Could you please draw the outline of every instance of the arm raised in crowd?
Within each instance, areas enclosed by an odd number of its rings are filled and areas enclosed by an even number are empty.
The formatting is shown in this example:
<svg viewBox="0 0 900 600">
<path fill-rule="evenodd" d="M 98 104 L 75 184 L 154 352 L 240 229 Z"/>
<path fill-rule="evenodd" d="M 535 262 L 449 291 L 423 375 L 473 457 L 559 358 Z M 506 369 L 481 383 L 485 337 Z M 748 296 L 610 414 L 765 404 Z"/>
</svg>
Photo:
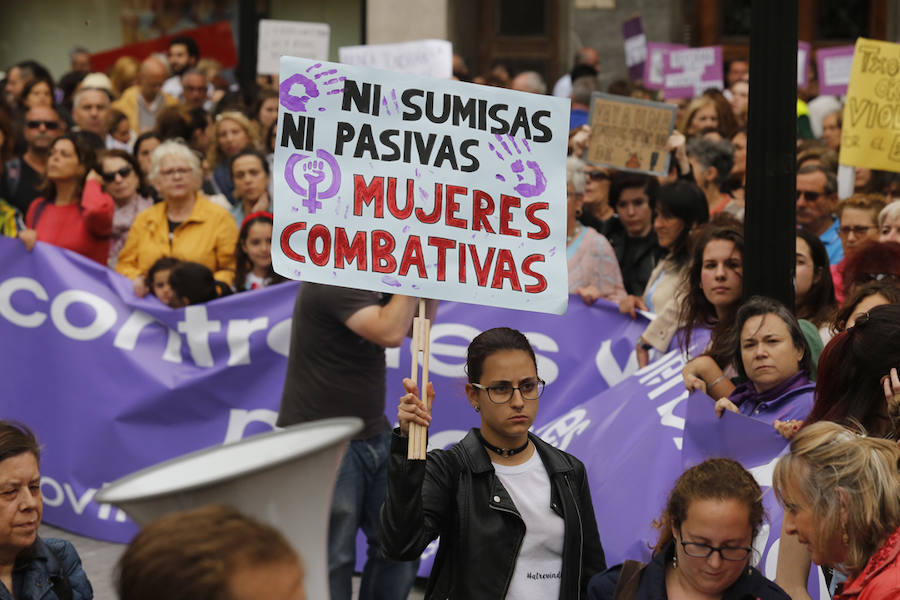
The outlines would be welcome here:
<svg viewBox="0 0 900 600">
<path fill-rule="evenodd" d="M 81 200 L 82 216 L 86 229 L 95 236 L 100 237 L 109 236 L 112 232 L 113 219 L 115 207 L 112 197 L 103 191 L 100 183 L 101 179 L 97 172 L 92 170 L 86 178 Z"/>
<path fill-rule="evenodd" d="M 355 333 L 366 340 L 384 347 L 397 347 L 401 345 L 407 333 L 418 306 L 418 298 L 400 295 L 394 295 L 388 303 L 382 306 L 373 305 L 360 309 L 346 320 L 345 325 Z"/>
</svg>

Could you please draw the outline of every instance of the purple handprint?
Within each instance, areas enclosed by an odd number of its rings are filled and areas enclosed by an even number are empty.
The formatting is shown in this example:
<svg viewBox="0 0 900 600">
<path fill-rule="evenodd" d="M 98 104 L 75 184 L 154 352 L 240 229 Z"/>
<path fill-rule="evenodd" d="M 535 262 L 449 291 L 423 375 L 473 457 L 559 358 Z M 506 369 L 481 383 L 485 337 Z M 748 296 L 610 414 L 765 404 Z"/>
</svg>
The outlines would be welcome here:
<svg viewBox="0 0 900 600">
<path fill-rule="evenodd" d="M 297 112 L 307 112 L 307 104 L 312 100 L 320 97 L 323 90 L 326 95 L 339 94 L 343 92 L 343 82 L 347 78 L 343 76 L 333 76 L 338 73 L 337 69 L 329 69 L 312 72 L 323 67 L 322 63 L 317 63 L 307 68 L 305 73 L 297 73 L 285 79 L 279 86 L 279 96 L 281 105 L 289 110 Z M 292 94 L 292 90 L 295 85 L 303 85 L 303 95 Z M 325 111 L 325 107 L 318 107 L 318 111 Z"/>
<path fill-rule="evenodd" d="M 510 165 L 510 169 L 519 183 L 512 188 L 522 197 L 528 198 L 541 195 L 547 189 L 547 180 L 540 166 L 536 161 L 526 159 L 532 150 L 526 139 L 521 140 L 525 149 L 524 153 L 512 136 L 502 136 L 498 134 L 496 138 L 499 146 L 489 143 L 489 148 L 505 163 L 510 158 L 515 159 Z M 494 176 L 500 181 L 506 182 L 506 177 L 498 173 Z M 534 183 L 530 182 L 533 175 Z M 526 173 L 527 169 L 531 173 Z M 499 151 L 502 147 L 503 152 Z"/>
</svg>

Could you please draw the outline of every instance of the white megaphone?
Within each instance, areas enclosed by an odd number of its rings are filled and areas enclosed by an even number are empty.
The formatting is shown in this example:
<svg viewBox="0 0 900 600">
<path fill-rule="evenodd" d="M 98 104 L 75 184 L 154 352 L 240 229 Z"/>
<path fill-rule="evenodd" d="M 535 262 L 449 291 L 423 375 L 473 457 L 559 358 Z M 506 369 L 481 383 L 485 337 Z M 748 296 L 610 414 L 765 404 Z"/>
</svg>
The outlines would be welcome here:
<svg viewBox="0 0 900 600">
<path fill-rule="evenodd" d="M 330 506 L 337 472 L 349 439 L 363 428 L 363 421 L 353 416 L 316 421 L 250 437 L 237 442 L 205 449 L 166 461 L 124 477 L 103 488 L 96 496 L 97 503 L 109 503 L 122 509 L 141 526 L 164 514 L 216 503 L 227 504 L 252 517 L 268 523 L 280 530 L 301 555 L 304 562 L 306 595 L 313 600 L 330 598 L 328 581 L 327 546 Z"/>
</svg>

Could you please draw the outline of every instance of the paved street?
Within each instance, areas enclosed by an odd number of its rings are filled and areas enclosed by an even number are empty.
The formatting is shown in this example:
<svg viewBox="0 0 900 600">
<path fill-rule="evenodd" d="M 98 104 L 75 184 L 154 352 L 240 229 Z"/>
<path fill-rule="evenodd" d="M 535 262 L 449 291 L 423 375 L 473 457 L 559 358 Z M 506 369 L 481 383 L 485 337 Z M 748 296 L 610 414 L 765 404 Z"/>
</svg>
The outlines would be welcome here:
<svg viewBox="0 0 900 600">
<path fill-rule="evenodd" d="M 124 549 L 124 545 L 99 541 L 83 537 L 46 525 L 42 525 L 40 531 L 41 537 L 58 537 L 66 539 L 74 544 L 82 560 L 85 569 L 93 587 L 95 600 L 115 600 L 116 596 L 112 584 L 112 576 L 116 563 Z M 423 599 L 424 585 L 424 580 L 416 584 L 408 600 L 419 600 Z M 359 583 L 359 577 L 354 577 L 354 600 L 357 598 L 356 593 Z"/>
</svg>

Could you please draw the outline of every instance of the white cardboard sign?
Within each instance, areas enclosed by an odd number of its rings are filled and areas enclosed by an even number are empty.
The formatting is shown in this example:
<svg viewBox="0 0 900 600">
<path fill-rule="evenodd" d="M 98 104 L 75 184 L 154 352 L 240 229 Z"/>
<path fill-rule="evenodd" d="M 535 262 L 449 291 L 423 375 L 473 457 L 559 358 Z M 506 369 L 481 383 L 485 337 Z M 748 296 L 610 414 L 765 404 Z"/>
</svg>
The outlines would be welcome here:
<svg viewBox="0 0 900 600">
<path fill-rule="evenodd" d="M 261 74 L 278 75 L 281 56 L 297 56 L 317 60 L 327 60 L 329 56 L 330 26 L 325 23 L 316 23 L 265 19 L 261 19 L 259 23 L 259 30 L 257 72 Z"/>
<path fill-rule="evenodd" d="M 339 61 L 345 64 L 405 73 L 420 76 L 448 79 L 452 76 L 452 43 L 442 40 L 423 40 L 399 43 L 339 47 Z"/>
<path fill-rule="evenodd" d="M 285 57 L 281 60 L 278 132 L 274 166 L 275 214 L 272 251 L 274 269 L 286 277 L 347 287 L 560 314 L 564 313 L 568 299 L 566 252 L 566 158 L 569 100 L 447 80 L 437 80 L 340 64 Z"/>
</svg>

